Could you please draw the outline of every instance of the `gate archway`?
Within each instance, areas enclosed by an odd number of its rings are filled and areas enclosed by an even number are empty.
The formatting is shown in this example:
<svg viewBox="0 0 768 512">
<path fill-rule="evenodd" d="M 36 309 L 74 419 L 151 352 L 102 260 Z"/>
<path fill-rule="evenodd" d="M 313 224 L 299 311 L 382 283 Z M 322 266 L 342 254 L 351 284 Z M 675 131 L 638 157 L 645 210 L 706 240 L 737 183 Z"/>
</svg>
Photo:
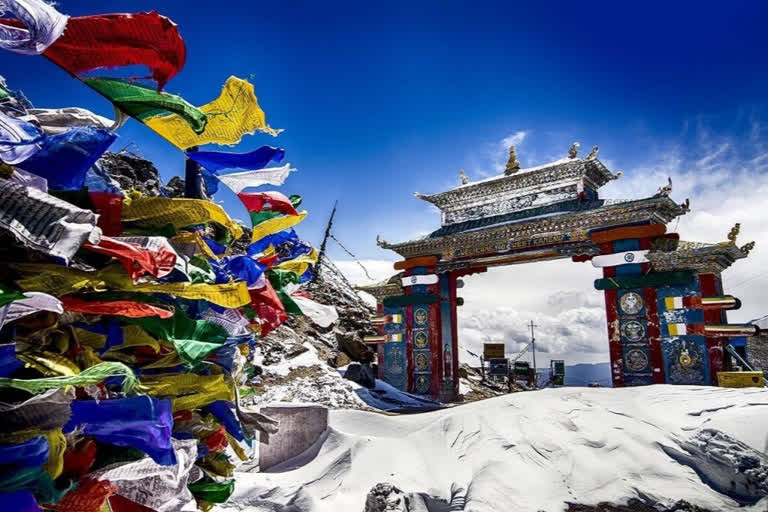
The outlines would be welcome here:
<svg viewBox="0 0 768 512">
<path fill-rule="evenodd" d="M 671 199 L 672 181 L 651 197 L 634 200 L 600 199 L 598 189 L 617 177 L 597 157 L 597 146 L 586 158 L 578 158 L 578 144 L 572 145 L 566 158 L 533 168 L 521 169 L 513 147 L 504 174 L 471 183 L 461 171 L 461 186 L 434 195 L 416 194 L 441 210 L 441 227 L 425 237 L 395 244 L 377 239 L 378 246 L 392 250 L 405 259 L 393 265 L 400 273 L 380 284 L 359 287 L 377 297 L 379 335 L 365 340 L 378 345 L 379 376 L 398 389 L 450 401 L 459 395 L 457 309 L 463 302 L 456 292 L 462 276 L 484 272 L 490 267 L 566 258 L 579 263 L 590 261 L 603 272 L 594 287 L 604 292 L 613 386 L 646 385 L 656 383 L 691 384 L 714 384 L 717 372 L 730 369 L 731 362 L 725 350 L 729 337 L 755 333 L 754 325 L 727 324 L 726 310 L 740 307 L 738 299 L 723 294 L 721 273 L 735 261 L 747 256 L 755 243 L 737 247 L 738 223 L 721 244 L 709 244 L 681 241 L 676 233 L 668 233 L 666 224 L 689 211 L 689 201 L 679 204 Z"/>
</svg>

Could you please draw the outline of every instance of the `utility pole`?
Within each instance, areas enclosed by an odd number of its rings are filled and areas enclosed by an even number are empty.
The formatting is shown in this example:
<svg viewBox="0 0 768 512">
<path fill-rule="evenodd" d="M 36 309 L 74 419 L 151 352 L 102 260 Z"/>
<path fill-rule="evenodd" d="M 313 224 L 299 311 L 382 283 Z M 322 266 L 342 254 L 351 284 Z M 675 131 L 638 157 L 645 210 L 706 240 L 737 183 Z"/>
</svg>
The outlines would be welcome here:
<svg viewBox="0 0 768 512">
<path fill-rule="evenodd" d="M 195 161 L 187 157 L 185 164 L 185 191 L 184 195 L 186 198 L 201 199 L 205 199 L 205 195 L 201 171 L 202 169 L 201 165 Z M 198 146 L 194 146 L 187 149 L 190 152 L 198 151 Z"/>
<path fill-rule="evenodd" d="M 537 387 L 537 372 L 535 352 L 535 343 L 534 328 L 539 326 L 536 326 L 531 319 L 529 326 L 531 330 L 531 342 L 532 358 L 534 373 L 534 387 Z"/>
<path fill-rule="evenodd" d="M 321 264 L 325 253 L 327 241 L 330 236 L 333 221 L 337 208 L 338 200 L 336 200 L 330 216 L 328 222 L 318 255 L 318 259 L 315 267 L 316 269 L 312 277 L 313 282 L 319 274 L 321 269 Z"/>
</svg>

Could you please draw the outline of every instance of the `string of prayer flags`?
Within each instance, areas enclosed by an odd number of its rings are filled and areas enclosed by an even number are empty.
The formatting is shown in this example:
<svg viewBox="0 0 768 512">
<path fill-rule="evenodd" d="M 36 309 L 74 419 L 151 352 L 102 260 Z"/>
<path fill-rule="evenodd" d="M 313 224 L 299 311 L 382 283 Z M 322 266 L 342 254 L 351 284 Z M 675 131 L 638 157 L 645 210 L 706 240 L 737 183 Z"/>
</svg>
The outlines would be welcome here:
<svg viewBox="0 0 768 512">
<path fill-rule="evenodd" d="M 147 118 L 145 124 L 180 149 L 185 150 L 191 147 L 212 143 L 226 145 L 238 144 L 243 136 L 260 131 L 275 136 L 280 132 L 271 128 L 266 124 L 265 115 L 256 98 L 253 85 L 246 81 L 233 76 L 227 79 L 218 98 L 198 108 L 209 118 L 204 130 L 198 134 L 191 128 L 184 118 L 176 114 Z"/>
<path fill-rule="evenodd" d="M 242 227 L 231 219 L 221 206 L 206 200 L 181 198 L 147 197 L 138 197 L 123 205 L 122 214 L 123 222 L 132 223 L 142 227 L 160 227 L 166 225 L 171 225 L 176 228 L 200 225 L 214 222 L 224 227 L 231 233 L 232 239 L 236 240 L 242 236 Z"/>
</svg>

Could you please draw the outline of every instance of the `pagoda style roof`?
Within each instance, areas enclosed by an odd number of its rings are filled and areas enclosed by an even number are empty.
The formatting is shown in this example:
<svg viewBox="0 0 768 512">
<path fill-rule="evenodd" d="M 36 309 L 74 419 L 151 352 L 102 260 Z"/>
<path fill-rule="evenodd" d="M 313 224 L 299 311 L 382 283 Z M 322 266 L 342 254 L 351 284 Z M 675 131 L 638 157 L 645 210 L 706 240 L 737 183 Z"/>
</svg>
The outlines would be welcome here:
<svg viewBox="0 0 768 512">
<path fill-rule="evenodd" d="M 534 209 L 546 205 L 563 202 L 585 197 L 596 198 L 596 190 L 619 176 L 609 171 L 597 158 L 591 156 L 584 159 L 574 158 L 565 158 L 535 167 L 517 170 L 510 173 L 464 184 L 455 188 L 432 195 L 415 193 L 417 197 L 433 204 L 441 210 L 443 226 L 491 216 Z"/>
<path fill-rule="evenodd" d="M 754 241 L 740 247 L 736 246 L 735 237 L 732 241 L 717 243 L 705 243 L 680 241 L 676 249 L 672 251 L 650 251 L 646 256 L 655 271 L 695 270 L 700 273 L 714 273 L 718 274 L 729 267 L 738 259 L 746 258 L 754 246 Z"/>
<path fill-rule="evenodd" d="M 504 253 L 517 250 L 534 250 L 549 246 L 568 246 L 559 257 L 571 256 L 570 251 L 592 246 L 588 236 L 589 230 L 643 222 L 666 223 L 688 211 L 687 204 L 678 204 L 666 196 L 656 196 L 649 198 L 634 200 L 571 200 L 519 212 L 508 213 L 444 226 L 432 233 L 418 239 L 392 244 L 379 240 L 379 246 L 394 251 L 406 258 L 430 255 L 440 255 L 443 262 L 448 261 Z"/>
<path fill-rule="evenodd" d="M 374 284 L 366 285 L 361 285 L 355 286 L 355 290 L 360 290 L 368 293 L 375 297 L 379 302 L 384 298 L 392 296 L 399 296 L 404 294 L 404 291 L 401 280 L 403 273 L 399 272 L 386 280 Z"/>
</svg>

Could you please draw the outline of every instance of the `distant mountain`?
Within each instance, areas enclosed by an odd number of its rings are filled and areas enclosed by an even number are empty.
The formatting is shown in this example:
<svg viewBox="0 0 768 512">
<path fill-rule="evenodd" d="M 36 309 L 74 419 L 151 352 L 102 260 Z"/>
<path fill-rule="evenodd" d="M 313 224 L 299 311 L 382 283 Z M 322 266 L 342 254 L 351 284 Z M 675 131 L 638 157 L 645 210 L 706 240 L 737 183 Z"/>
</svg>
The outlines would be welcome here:
<svg viewBox="0 0 768 512">
<path fill-rule="evenodd" d="M 565 377 L 565 386 L 584 387 L 595 382 L 604 387 L 612 387 L 610 369 L 610 363 L 597 363 L 595 364 L 579 364 L 566 366 Z M 538 370 L 538 381 L 541 386 L 549 380 L 549 368 L 543 368 Z"/>
</svg>

